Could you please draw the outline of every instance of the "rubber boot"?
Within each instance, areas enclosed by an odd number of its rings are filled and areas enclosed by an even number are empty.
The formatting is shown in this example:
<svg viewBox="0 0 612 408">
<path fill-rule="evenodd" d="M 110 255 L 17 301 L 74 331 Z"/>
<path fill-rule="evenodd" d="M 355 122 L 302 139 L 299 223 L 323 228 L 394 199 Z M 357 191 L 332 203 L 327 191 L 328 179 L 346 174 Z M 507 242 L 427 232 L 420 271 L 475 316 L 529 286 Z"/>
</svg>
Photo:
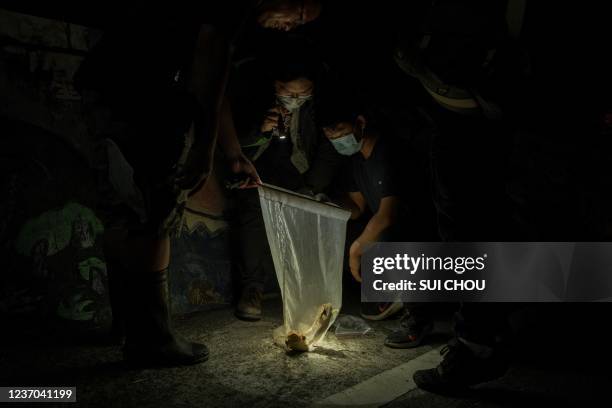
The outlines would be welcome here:
<svg viewBox="0 0 612 408">
<path fill-rule="evenodd" d="M 114 344 L 123 344 L 125 336 L 126 317 L 125 316 L 127 308 L 125 302 L 126 298 L 125 287 L 126 268 L 117 260 L 107 259 L 106 263 L 108 280 L 110 305 L 112 312 L 112 324 L 110 332 L 110 341 Z"/>
<path fill-rule="evenodd" d="M 124 358 L 128 363 L 140 366 L 175 366 L 196 364 L 208 360 L 208 348 L 203 344 L 190 342 L 174 334 L 171 329 L 167 275 L 167 269 L 160 272 L 153 272 L 141 273 L 137 276 L 131 277 L 127 292 L 129 308 L 126 312 L 126 339 L 124 349 Z"/>
<path fill-rule="evenodd" d="M 249 286 L 243 290 L 235 311 L 235 316 L 240 319 L 246 321 L 259 321 L 262 317 L 262 307 L 263 291 L 257 287 Z"/>
</svg>

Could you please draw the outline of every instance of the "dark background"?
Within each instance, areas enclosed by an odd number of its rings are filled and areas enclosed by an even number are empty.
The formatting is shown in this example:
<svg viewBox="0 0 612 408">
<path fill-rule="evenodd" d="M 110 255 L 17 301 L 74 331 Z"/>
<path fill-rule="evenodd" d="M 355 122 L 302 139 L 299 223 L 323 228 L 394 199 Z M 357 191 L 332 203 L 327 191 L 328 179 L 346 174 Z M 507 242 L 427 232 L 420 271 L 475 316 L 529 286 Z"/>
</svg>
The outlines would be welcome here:
<svg viewBox="0 0 612 408">
<path fill-rule="evenodd" d="M 73 87 L 72 75 L 102 34 L 119 22 L 133 22 L 135 31 L 147 12 L 147 5 L 116 6 L 107 2 L 55 2 L 1 1 L 0 6 L 0 214 L 0 253 L 3 263 L 0 278 L 0 315 L 3 319 L 2 340 L 14 344 L 25 338 L 31 340 L 40 332 L 60 337 L 61 344 L 74 340 L 75 333 L 96 336 L 108 326 L 110 317 L 104 261 L 100 243 L 102 219 L 96 215 L 98 202 L 95 174 L 91 167 L 94 140 L 84 120 L 81 96 Z M 471 154 L 486 157 L 482 169 L 475 165 L 474 171 L 482 176 L 482 184 L 502 193 L 506 206 L 502 215 L 491 208 L 482 220 L 480 240 L 583 241 L 609 241 L 611 233 L 612 115 L 609 54 L 610 42 L 608 12 L 600 2 L 572 2 L 528 1 L 523 31 L 505 65 L 506 74 L 493 83 L 491 92 L 499 96 L 509 118 L 499 156 L 478 143 Z M 428 2 L 360 1 L 328 1 L 320 20 L 296 30 L 291 36 L 306 38 L 329 68 L 328 83 L 342 89 L 348 89 L 374 110 L 397 137 L 419 145 L 417 108 L 436 111 L 420 83 L 404 74 L 391 58 L 395 43 L 408 36 L 420 17 L 419 9 Z M 231 261 L 226 236 L 204 229 L 181 239 L 173 261 L 175 297 L 196 279 L 201 288 L 199 300 L 183 299 L 175 304 L 176 314 L 225 307 L 232 302 L 231 280 L 210 271 L 229 270 Z M 553 344 L 559 354 L 549 353 L 552 360 L 576 345 L 605 344 L 610 309 L 607 304 L 540 305 L 538 314 L 547 316 L 544 327 L 538 323 L 517 341 L 533 353 L 535 344 Z M 273 33 L 253 27 L 237 45 L 235 60 L 276 53 L 286 34 Z M 505 2 L 484 1 L 479 3 L 492 22 L 503 18 Z M 444 73 L 451 81 L 463 79 L 460 67 Z M 495 224 L 503 217 L 502 228 L 493 233 L 485 228 Z M 464 19 L 453 19 L 460 37 Z M 431 59 L 441 69 L 449 66 L 448 61 Z M 358 292 L 354 283 L 347 281 L 347 292 Z M 202 256 L 190 256 L 198 247 Z M 495 163 L 495 173 L 485 166 Z"/>
</svg>

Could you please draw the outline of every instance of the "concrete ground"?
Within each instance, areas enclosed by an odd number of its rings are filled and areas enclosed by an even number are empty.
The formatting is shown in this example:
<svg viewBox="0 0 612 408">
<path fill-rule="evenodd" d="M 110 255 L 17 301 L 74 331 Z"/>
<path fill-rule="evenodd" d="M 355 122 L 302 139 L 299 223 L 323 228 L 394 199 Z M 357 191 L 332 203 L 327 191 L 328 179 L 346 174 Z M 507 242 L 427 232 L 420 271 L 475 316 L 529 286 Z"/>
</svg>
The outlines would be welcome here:
<svg viewBox="0 0 612 408">
<path fill-rule="evenodd" d="M 203 364 L 184 368 L 129 369 L 122 365 L 120 347 L 105 345 L 34 345 L 23 343 L 4 346 L 0 355 L 0 385 L 64 385 L 76 386 L 78 403 L 69 406 L 106 407 L 196 407 L 236 406 L 263 407 L 273 406 L 286 407 L 307 406 L 362 383 L 377 375 L 384 379 L 385 373 L 395 367 L 417 359 L 443 344 L 444 337 L 436 336 L 433 344 L 410 350 L 393 350 L 383 346 L 383 338 L 398 324 L 397 320 L 375 322 L 371 333 L 361 338 L 341 339 L 330 333 L 323 345 L 313 352 L 291 355 L 272 343 L 271 331 L 280 324 L 282 319 L 280 299 L 272 299 L 265 302 L 265 318 L 256 324 L 236 320 L 230 309 L 191 315 L 176 322 L 178 331 L 189 339 L 206 342 L 211 350 L 210 360 Z M 606 404 L 587 404 L 597 390 L 609 390 L 610 383 L 601 374 L 571 368 L 522 365 L 518 363 L 503 379 L 482 385 L 473 394 L 459 398 L 440 397 L 406 385 L 407 393 L 383 404 L 389 407 L 486 407 L 563 406 L 611 406 Z M 591 359 L 596 350 L 583 350 Z M 440 324 L 442 330 L 449 329 Z"/>
</svg>

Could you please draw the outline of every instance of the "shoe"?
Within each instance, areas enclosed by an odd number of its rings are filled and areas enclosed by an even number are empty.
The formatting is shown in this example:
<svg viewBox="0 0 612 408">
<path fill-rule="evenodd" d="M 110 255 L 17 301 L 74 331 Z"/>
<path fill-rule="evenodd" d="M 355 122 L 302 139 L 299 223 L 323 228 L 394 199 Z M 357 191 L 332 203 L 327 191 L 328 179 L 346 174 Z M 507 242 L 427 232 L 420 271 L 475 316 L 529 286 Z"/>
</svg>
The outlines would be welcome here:
<svg viewBox="0 0 612 408">
<path fill-rule="evenodd" d="M 386 347 L 402 349 L 414 348 L 420 346 L 426 337 L 430 335 L 434 327 L 434 322 L 429 319 L 419 321 L 412 315 L 408 312 L 400 321 L 400 328 L 387 336 L 384 343 Z"/>
<path fill-rule="evenodd" d="M 239 319 L 247 321 L 257 321 L 261 319 L 262 315 L 262 306 L 263 290 L 251 286 L 244 289 L 235 310 L 235 316 Z"/>
<path fill-rule="evenodd" d="M 124 359 L 130 365 L 141 367 L 162 367 L 185 366 L 198 364 L 208 360 L 209 351 L 206 345 L 200 343 L 190 342 L 175 335 L 172 340 L 163 344 L 141 344 L 137 346 L 133 344 L 126 344 L 123 351 Z"/>
<path fill-rule="evenodd" d="M 361 304 L 361 315 L 364 319 L 376 321 L 385 319 L 399 312 L 403 309 L 403 302 L 385 302 L 387 303 L 379 302 L 367 302 Z"/>
<path fill-rule="evenodd" d="M 493 380 L 502 377 L 508 369 L 508 361 L 495 351 L 490 357 L 482 358 L 476 357 L 472 351 L 458 339 L 454 339 L 439 352 L 444 358 L 436 368 L 416 371 L 412 377 L 419 388 L 434 393 L 444 395 L 456 395 L 465 391 L 471 386 Z"/>
<path fill-rule="evenodd" d="M 188 341 L 174 334 L 170 326 L 169 300 L 167 280 L 167 270 L 159 272 L 147 272 L 135 277 L 130 277 L 126 292 L 131 294 L 132 298 L 127 301 L 129 306 L 126 312 L 126 337 L 123 352 L 125 361 L 131 365 L 151 367 L 160 366 L 177 366 L 197 364 L 207 360 L 209 353 L 207 346 L 203 344 Z"/>
</svg>

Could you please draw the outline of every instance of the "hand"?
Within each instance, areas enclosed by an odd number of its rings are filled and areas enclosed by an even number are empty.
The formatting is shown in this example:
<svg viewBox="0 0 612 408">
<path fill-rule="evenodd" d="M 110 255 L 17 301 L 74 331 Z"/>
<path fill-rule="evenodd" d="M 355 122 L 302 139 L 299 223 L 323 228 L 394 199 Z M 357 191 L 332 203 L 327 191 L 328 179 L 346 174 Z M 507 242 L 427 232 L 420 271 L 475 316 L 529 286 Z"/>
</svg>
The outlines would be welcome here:
<svg viewBox="0 0 612 408">
<path fill-rule="evenodd" d="M 361 257 L 362 255 L 361 246 L 358 241 L 354 241 L 350 248 L 349 253 L 349 267 L 352 275 L 357 282 L 362 282 L 360 270 Z"/>
<path fill-rule="evenodd" d="M 317 201 L 327 203 L 332 203 L 331 199 L 324 193 L 317 193 L 319 194 L 315 194 L 314 197 Z"/>
<path fill-rule="evenodd" d="M 231 170 L 235 174 L 242 174 L 246 176 L 245 180 L 241 184 L 238 188 L 242 189 L 249 188 L 253 188 L 263 184 L 259 176 L 255 167 L 249 159 L 241 152 L 238 155 L 232 158 L 228 158 Z"/>
<path fill-rule="evenodd" d="M 264 120 L 260 129 L 262 133 L 270 132 L 271 131 L 278 126 L 279 119 L 281 115 L 285 115 L 289 113 L 289 111 L 283 107 L 278 106 L 273 108 L 269 110 L 264 118 Z"/>
<path fill-rule="evenodd" d="M 311 188 L 307 186 L 304 186 L 296 190 L 296 193 L 314 198 L 315 198 L 315 195 Z"/>
</svg>

